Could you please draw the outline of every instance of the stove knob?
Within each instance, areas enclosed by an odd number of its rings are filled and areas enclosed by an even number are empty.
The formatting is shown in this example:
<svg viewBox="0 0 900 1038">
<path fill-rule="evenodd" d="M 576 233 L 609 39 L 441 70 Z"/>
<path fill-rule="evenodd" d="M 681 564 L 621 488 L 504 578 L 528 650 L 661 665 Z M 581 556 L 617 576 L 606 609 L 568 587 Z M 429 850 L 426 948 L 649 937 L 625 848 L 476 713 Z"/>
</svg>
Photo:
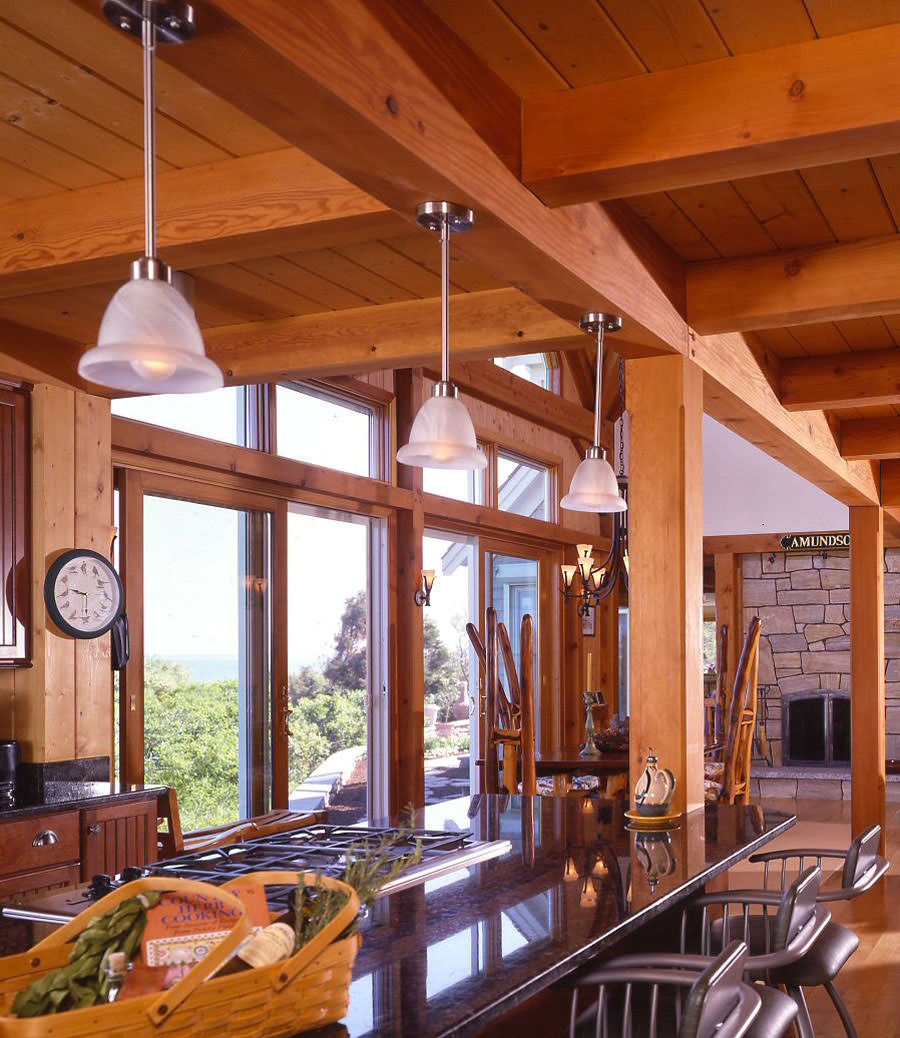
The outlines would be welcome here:
<svg viewBox="0 0 900 1038">
<path fill-rule="evenodd" d="M 111 876 L 104 874 L 99 874 L 93 876 L 88 889 L 89 896 L 94 899 L 98 899 L 111 892 L 115 888 Z"/>
<path fill-rule="evenodd" d="M 140 867 L 132 866 L 128 866 L 121 871 L 120 876 L 123 882 L 130 882 L 142 878 L 148 874 L 148 871 Z"/>
</svg>

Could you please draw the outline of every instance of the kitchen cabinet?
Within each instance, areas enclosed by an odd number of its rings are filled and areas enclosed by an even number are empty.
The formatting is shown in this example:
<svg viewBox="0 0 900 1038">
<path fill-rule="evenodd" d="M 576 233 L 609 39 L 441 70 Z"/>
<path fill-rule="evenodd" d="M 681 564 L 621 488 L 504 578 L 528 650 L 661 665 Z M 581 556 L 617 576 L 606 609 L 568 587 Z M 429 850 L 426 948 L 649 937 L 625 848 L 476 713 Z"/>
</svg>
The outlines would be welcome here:
<svg viewBox="0 0 900 1038">
<path fill-rule="evenodd" d="M 101 805 L 81 810 L 81 879 L 88 882 L 96 874 L 114 875 L 126 866 L 148 864 L 157 860 L 156 836 L 158 809 L 156 798 L 150 800 L 125 802 Z"/>
<path fill-rule="evenodd" d="M 20 901 L 55 888 L 78 885 L 101 873 L 115 874 L 128 865 L 141 865 L 156 861 L 157 790 L 148 790 L 145 794 L 106 798 L 102 802 L 67 805 L 64 809 L 30 810 L 19 818 L 14 811 L 0 821 L 0 901 Z"/>
<path fill-rule="evenodd" d="M 30 649 L 30 564 L 28 530 L 30 493 L 28 463 L 29 459 L 29 400 L 27 392 L 6 386 L 0 381 L 0 666 L 28 665 Z"/>
<path fill-rule="evenodd" d="M 25 818 L 0 822 L 0 900 L 15 900 L 51 889 L 77 883 L 80 877 L 79 865 L 80 855 L 80 812 L 75 809 L 42 814 L 32 814 Z"/>
</svg>

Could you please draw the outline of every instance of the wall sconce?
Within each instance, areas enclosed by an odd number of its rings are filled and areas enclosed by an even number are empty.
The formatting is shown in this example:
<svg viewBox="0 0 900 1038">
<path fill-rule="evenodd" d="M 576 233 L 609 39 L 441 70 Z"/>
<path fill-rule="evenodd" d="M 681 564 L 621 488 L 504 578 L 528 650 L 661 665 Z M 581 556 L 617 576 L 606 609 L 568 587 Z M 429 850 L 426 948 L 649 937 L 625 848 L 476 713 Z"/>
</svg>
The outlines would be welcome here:
<svg viewBox="0 0 900 1038">
<path fill-rule="evenodd" d="M 422 587 L 416 590 L 415 595 L 415 602 L 419 607 L 430 606 L 430 595 L 435 581 L 436 573 L 434 569 L 423 569 L 421 577 Z"/>
</svg>

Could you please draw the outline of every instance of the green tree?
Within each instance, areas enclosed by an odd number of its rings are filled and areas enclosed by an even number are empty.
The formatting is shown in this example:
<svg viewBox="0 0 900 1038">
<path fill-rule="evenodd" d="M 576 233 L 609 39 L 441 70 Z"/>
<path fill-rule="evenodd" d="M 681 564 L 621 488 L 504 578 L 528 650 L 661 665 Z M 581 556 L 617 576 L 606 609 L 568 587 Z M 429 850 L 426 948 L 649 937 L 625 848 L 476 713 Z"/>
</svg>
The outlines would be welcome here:
<svg viewBox="0 0 900 1038">
<path fill-rule="evenodd" d="M 426 701 L 438 706 L 438 721 L 449 721 L 453 719 L 452 709 L 459 697 L 459 680 L 457 660 L 448 648 L 435 622 L 426 614 L 424 621 L 425 667 L 425 679 Z"/>
<path fill-rule="evenodd" d="M 323 672 L 326 679 L 333 685 L 346 689 L 365 689 L 367 685 L 367 603 L 365 591 L 361 591 L 345 601 L 344 611 L 341 617 L 339 630 L 335 637 L 335 653 L 327 663 Z"/>
<path fill-rule="evenodd" d="M 238 685 L 236 681 L 195 682 L 186 668 L 171 661 L 148 659 L 145 666 L 144 714 L 145 776 L 148 783 L 172 786 L 177 790 L 183 827 L 187 830 L 224 823 L 239 817 L 239 752 L 238 739 L 239 717 Z"/>
</svg>

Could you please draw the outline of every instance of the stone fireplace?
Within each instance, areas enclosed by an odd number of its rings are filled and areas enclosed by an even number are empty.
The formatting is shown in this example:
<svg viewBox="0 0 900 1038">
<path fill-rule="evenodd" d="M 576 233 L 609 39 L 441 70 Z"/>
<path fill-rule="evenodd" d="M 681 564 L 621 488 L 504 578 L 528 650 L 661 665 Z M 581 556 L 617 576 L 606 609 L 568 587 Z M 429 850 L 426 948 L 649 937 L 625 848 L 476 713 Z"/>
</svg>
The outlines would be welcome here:
<svg viewBox="0 0 900 1038">
<path fill-rule="evenodd" d="M 849 766 L 850 629 L 849 552 L 845 550 L 826 553 L 755 553 L 742 556 L 744 624 L 758 614 L 762 624 L 759 670 L 761 709 L 774 766 Z M 886 757 L 900 759 L 900 549 L 885 550 L 885 627 Z"/>
</svg>

